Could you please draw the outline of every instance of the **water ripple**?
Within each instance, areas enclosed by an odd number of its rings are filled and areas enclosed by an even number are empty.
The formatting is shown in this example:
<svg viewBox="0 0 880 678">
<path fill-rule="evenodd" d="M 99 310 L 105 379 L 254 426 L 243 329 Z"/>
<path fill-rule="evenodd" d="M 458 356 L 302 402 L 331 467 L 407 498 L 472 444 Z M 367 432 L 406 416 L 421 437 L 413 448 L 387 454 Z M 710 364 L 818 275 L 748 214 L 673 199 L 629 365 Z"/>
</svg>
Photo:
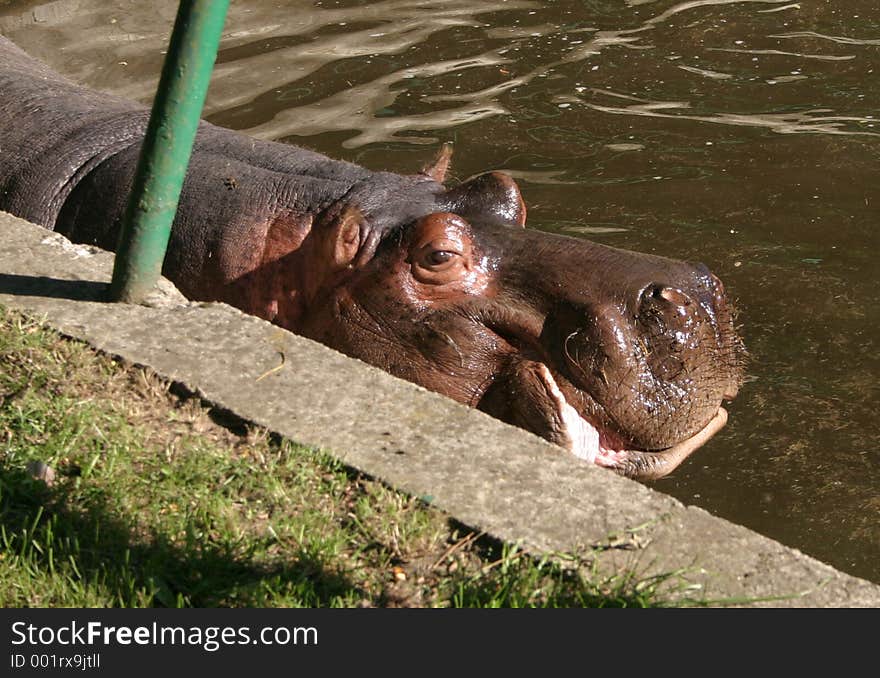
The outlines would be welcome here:
<svg viewBox="0 0 880 678">
<path fill-rule="evenodd" d="M 847 61 L 855 58 L 855 55 L 832 55 L 810 54 L 784 51 L 773 49 L 751 49 L 729 48 L 710 48 L 706 49 L 709 51 L 748 54 L 757 55 L 773 55 L 790 56 L 827 61 Z"/>
<path fill-rule="evenodd" d="M 768 37 L 785 39 L 809 37 L 821 39 L 843 44 L 858 45 L 880 45 L 880 39 L 860 39 L 841 36 L 834 36 L 826 35 L 811 31 L 798 31 L 781 34 L 771 35 Z"/>
<path fill-rule="evenodd" d="M 587 101 L 581 97 L 569 95 L 556 97 L 553 101 L 569 103 L 577 103 L 590 109 L 610 114 L 697 121 L 745 127 L 758 127 L 782 134 L 796 134 L 800 133 L 869 136 L 880 136 L 877 132 L 847 129 L 846 123 L 876 124 L 877 120 L 872 117 L 832 115 L 826 115 L 834 112 L 829 109 L 813 109 L 796 112 L 745 114 L 719 112 L 711 115 L 696 115 L 684 113 L 668 113 L 667 111 L 686 111 L 690 106 L 687 102 L 673 101 L 650 101 L 612 91 L 593 89 L 589 93 L 619 98 L 635 102 L 626 106 L 604 105 Z"/>
</svg>

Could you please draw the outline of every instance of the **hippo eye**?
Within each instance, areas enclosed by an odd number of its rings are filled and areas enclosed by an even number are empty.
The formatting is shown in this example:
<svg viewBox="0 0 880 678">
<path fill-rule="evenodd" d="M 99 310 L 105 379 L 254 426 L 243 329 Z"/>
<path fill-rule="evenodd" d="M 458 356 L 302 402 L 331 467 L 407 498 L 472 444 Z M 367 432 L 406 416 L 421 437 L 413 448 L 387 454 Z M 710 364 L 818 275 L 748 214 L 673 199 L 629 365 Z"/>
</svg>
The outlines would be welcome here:
<svg viewBox="0 0 880 678">
<path fill-rule="evenodd" d="M 419 281 L 426 284 L 439 285 L 450 283 L 461 278 L 467 274 L 471 266 L 471 255 L 469 243 L 463 242 L 462 237 L 450 237 L 445 233 L 436 234 L 427 232 L 427 236 L 422 242 L 417 244 L 411 254 L 410 262 L 412 266 L 412 274 Z"/>
<path fill-rule="evenodd" d="M 454 243 L 447 242 L 435 243 L 430 244 L 422 248 L 416 258 L 417 265 L 425 269 L 436 272 L 446 271 L 456 264 L 460 259 L 462 255 L 457 249 Z"/>
<path fill-rule="evenodd" d="M 453 260 L 458 254 L 455 252 L 448 250 L 434 250 L 426 255 L 426 263 L 433 266 L 442 266 Z"/>
</svg>

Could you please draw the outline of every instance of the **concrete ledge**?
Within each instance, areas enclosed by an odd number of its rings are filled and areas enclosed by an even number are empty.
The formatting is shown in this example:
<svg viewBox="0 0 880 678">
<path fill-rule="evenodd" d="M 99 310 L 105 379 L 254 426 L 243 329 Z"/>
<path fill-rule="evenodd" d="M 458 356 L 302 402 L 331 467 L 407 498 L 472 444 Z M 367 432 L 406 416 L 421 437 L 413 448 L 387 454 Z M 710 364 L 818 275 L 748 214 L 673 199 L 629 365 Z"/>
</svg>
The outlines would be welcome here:
<svg viewBox="0 0 880 678">
<path fill-rule="evenodd" d="M 578 461 L 539 438 L 227 306 L 186 302 L 169 283 L 144 307 L 100 302 L 112 270 L 112 254 L 72 244 L 59 236 L 0 211 L 0 305 L 45 318 L 49 325 L 98 349 L 150 367 L 163 377 L 182 383 L 206 399 L 300 443 L 326 449 L 351 466 L 431 503 L 464 523 L 506 541 L 517 542 L 534 551 L 569 551 L 601 546 L 595 555 L 601 571 L 630 567 L 648 574 L 688 568 L 687 578 L 703 589 L 690 594 L 713 599 L 770 599 L 758 604 L 777 606 L 880 606 L 880 586 L 842 573 L 795 550 L 639 484 Z"/>
</svg>

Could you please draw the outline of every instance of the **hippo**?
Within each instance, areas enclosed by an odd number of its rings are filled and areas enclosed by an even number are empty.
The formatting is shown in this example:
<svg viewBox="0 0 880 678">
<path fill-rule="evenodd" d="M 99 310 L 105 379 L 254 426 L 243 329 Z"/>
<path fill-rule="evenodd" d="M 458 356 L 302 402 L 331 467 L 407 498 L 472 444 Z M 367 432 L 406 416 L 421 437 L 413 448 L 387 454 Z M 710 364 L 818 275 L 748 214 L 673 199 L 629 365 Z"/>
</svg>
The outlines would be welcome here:
<svg viewBox="0 0 880 678">
<path fill-rule="evenodd" d="M 546 438 L 585 461 L 640 480 L 664 477 L 727 423 L 723 402 L 735 396 L 742 380 L 744 347 L 734 328 L 733 310 L 720 281 L 704 266 L 526 229 L 526 206 L 513 178 L 493 170 L 454 186 L 445 185 L 451 150 L 444 146 L 430 164 L 410 175 L 374 171 L 288 144 L 262 141 L 202 121 L 198 131 L 162 271 L 191 300 L 221 301 Z M 149 111 L 138 104 L 76 85 L 0 36 L 0 208 L 76 241 L 115 251 Z"/>
</svg>

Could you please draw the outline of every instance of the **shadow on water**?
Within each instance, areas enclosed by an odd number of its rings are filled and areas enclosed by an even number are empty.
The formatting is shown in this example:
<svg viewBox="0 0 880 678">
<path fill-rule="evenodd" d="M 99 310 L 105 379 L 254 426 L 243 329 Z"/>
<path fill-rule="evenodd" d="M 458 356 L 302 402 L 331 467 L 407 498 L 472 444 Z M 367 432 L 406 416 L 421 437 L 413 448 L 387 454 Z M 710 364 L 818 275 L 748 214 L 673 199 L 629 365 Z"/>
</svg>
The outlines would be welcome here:
<svg viewBox="0 0 880 678">
<path fill-rule="evenodd" d="M 711 443 L 656 488 L 782 541 L 856 575 L 880 581 L 880 430 L 877 425 L 880 370 L 876 262 L 880 197 L 878 173 L 880 89 L 871 85 L 880 73 L 880 7 L 872 0 L 831 3 L 820 0 L 582 0 L 485 2 L 416 0 L 255 2 L 231 10 L 206 110 L 209 120 L 266 138 L 290 141 L 377 169 L 412 172 L 444 141 L 455 142 L 454 172 L 460 179 L 488 169 L 505 169 L 519 179 L 529 207 L 530 226 L 708 264 L 738 300 L 742 330 L 752 357 L 748 383 L 730 408 L 731 422 Z M 127 2 L 0 3 L 0 31 L 74 79 L 144 101 L 151 97 L 175 3 L 158 1 L 151 12 L 135 12 Z"/>
</svg>

